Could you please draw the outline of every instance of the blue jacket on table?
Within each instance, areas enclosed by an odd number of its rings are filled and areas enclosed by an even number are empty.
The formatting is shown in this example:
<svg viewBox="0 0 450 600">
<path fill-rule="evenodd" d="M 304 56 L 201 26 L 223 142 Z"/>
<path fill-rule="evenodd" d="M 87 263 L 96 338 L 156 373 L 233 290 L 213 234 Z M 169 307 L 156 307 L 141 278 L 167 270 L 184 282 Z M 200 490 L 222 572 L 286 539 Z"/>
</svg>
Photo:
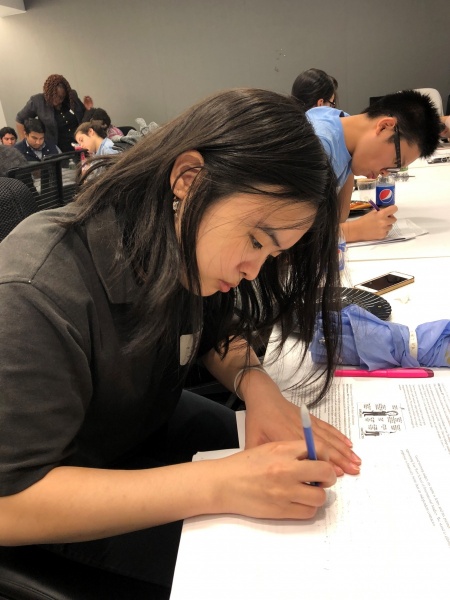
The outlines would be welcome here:
<svg viewBox="0 0 450 600">
<path fill-rule="evenodd" d="M 35 152 L 29 145 L 25 139 L 15 144 L 13 147 L 23 154 L 28 161 L 38 162 L 42 161 Z M 43 148 L 41 148 L 42 158 L 52 155 L 58 155 L 60 151 L 57 145 L 52 142 L 45 140 Z"/>
</svg>

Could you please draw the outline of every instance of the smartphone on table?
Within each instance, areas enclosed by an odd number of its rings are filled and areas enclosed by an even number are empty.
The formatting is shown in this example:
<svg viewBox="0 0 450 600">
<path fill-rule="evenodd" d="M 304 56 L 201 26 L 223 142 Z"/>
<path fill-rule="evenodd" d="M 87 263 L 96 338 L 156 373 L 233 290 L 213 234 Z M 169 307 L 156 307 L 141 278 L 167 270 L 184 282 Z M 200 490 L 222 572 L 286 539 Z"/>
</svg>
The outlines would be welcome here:
<svg viewBox="0 0 450 600">
<path fill-rule="evenodd" d="M 381 276 L 365 281 L 354 286 L 355 288 L 374 293 L 377 295 L 381 295 L 406 285 L 414 282 L 414 278 L 413 276 L 398 272 L 390 272 Z"/>
</svg>

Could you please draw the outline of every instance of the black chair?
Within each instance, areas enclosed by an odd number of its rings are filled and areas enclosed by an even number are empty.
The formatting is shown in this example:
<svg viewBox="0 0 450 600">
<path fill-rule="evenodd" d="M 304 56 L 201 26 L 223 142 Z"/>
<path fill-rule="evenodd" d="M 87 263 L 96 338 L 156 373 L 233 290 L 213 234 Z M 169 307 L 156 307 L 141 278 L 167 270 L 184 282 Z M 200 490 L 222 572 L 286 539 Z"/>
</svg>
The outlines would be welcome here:
<svg viewBox="0 0 450 600">
<path fill-rule="evenodd" d="M 34 197 L 28 186 L 22 182 L 8 177 L 0 177 L 0 242 L 25 218 L 39 210 L 38 206 Z"/>
<path fill-rule="evenodd" d="M 62 206 L 72 200 L 76 192 L 78 187 L 76 175 L 77 164 L 79 161 L 79 151 L 73 151 L 64 153 L 47 158 L 41 162 L 32 162 L 25 166 L 13 169 L 8 172 L 8 177 L 14 178 L 19 180 L 26 184 L 30 189 L 34 196 L 39 210 L 55 208 Z"/>
<path fill-rule="evenodd" d="M 114 573 L 105 571 L 67 559 L 42 548 L 33 546 L 22 547 L 0 547 L 0 600 L 164 600 L 168 600 L 170 592 L 165 588 Z"/>
</svg>

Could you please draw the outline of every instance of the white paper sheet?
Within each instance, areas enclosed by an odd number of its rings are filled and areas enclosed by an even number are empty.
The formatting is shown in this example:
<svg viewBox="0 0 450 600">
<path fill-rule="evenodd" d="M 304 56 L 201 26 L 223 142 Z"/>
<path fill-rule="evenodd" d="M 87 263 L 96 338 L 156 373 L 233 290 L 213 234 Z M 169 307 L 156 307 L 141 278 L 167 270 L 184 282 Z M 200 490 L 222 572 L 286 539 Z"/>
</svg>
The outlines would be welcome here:
<svg viewBox="0 0 450 600">
<path fill-rule="evenodd" d="M 450 394 L 450 378 L 438 375 L 432 380 L 372 380 L 370 386 L 360 380 L 348 378 L 337 379 L 327 398 L 312 412 L 339 427 L 352 438 L 363 462 L 359 477 L 343 476 L 328 493 L 328 502 L 311 521 L 266 521 L 231 515 L 191 518 L 184 524 L 171 600 L 180 600 L 191 596 L 197 600 L 228 599 L 289 600 L 311 596 L 323 599 L 339 598 L 390 599 L 427 597 L 448 598 L 450 586 Z"/>
<path fill-rule="evenodd" d="M 381 240 L 369 240 L 357 242 L 351 242 L 347 244 L 348 248 L 371 245 L 375 245 L 392 243 L 404 241 L 415 238 L 416 237 L 428 233 L 426 230 L 418 226 L 411 219 L 399 219 L 385 238 Z"/>
</svg>

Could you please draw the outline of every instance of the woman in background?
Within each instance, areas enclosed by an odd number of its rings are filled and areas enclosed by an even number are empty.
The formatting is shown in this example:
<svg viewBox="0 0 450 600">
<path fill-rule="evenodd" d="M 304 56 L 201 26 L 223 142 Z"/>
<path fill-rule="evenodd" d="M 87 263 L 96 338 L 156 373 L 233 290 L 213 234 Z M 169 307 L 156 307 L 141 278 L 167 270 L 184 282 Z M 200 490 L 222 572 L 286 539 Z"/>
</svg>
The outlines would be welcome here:
<svg viewBox="0 0 450 600">
<path fill-rule="evenodd" d="M 336 79 L 321 69 L 311 68 L 298 75 L 293 85 L 291 94 L 303 104 L 305 111 L 317 106 L 328 106 L 336 109 L 337 101 L 337 95 L 338 83 Z"/>
<path fill-rule="evenodd" d="M 37 117 L 44 123 L 47 139 L 55 144 L 64 152 L 73 151 L 72 144 L 75 130 L 82 121 L 86 110 L 93 107 L 93 102 L 91 96 L 85 96 L 82 103 L 76 92 L 62 75 L 54 74 L 48 77 L 44 84 L 42 93 L 31 96 L 28 102 L 16 115 L 16 124 L 19 138 L 23 139 L 25 135 L 24 126 L 25 119 Z"/>
<path fill-rule="evenodd" d="M 95 120 L 83 123 L 76 129 L 74 137 L 80 147 L 88 151 L 90 156 L 97 156 L 118 153 L 118 150 L 113 147 L 114 145 L 111 139 L 107 138 L 107 126 L 101 121 Z"/>
<path fill-rule="evenodd" d="M 123 136 L 124 134 L 122 130 L 112 124 L 111 119 L 107 112 L 101 108 L 91 108 L 93 109 L 87 110 L 83 118 L 82 122 L 97 121 L 101 121 L 106 128 L 107 137 L 111 139 L 115 136 Z"/>
</svg>

